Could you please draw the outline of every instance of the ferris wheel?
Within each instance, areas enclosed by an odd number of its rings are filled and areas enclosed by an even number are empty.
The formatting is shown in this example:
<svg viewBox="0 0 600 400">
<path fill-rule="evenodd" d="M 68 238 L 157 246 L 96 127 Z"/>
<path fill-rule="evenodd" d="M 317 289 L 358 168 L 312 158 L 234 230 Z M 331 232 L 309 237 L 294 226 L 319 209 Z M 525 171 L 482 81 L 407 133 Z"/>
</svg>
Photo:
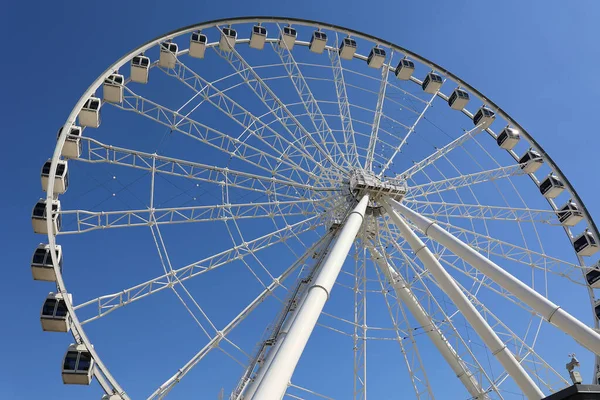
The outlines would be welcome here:
<svg viewBox="0 0 600 400">
<path fill-rule="evenodd" d="M 94 81 L 74 107 L 60 131 L 53 155 L 42 167 L 41 178 L 44 194 L 32 211 L 33 231 L 46 236 L 35 250 L 31 266 L 34 279 L 57 283 L 42 305 L 41 323 L 43 330 L 73 334 L 61 363 L 63 383 L 78 385 L 100 384 L 105 399 L 215 398 L 248 399 L 372 398 L 541 399 L 579 380 L 574 359 L 565 371 L 565 357 L 574 351 L 597 382 L 600 339 L 594 289 L 600 288 L 597 227 L 571 184 L 534 138 L 494 102 L 444 68 L 393 43 L 339 26 L 294 18 L 252 17 L 208 22 L 180 29 L 143 44 L 114 63 Z"/>
</svg>

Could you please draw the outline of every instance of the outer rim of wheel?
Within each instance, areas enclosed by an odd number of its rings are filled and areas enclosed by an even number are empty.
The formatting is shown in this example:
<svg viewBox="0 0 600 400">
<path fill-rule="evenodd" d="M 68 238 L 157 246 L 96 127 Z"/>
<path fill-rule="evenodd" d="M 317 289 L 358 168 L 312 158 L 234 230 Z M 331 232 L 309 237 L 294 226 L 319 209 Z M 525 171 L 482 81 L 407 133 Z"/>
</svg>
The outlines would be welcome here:
<svg viewBox="0 0 600 400">
<path fill-rule="evenodd" d="M 157 45 L 161 42 L 193 31 L 218 25 L 265 22 L 294 24 L 326 29 L 350 35 L 382 45 L 404 54 L 429 67 L 457 83 L 460 87 L 468 89 L 472 94 L 508 122 L 518 129 L 534 150 L 538 151 L 544 160 L 562 181 L 581 210 L 590 230 L 599 243 L 600 234 L 596 225 L 584 203 L 567 178 L 550 156 L 528 132 L 505 111 L 475 88 L 454 74 L 437 64 L 421 56 L 391 42 L 351 29 L 332 24 L 306 19 L 272 16 L 250 16 L 213 20 L 187 26 L 157 37 L 134 49 L 109 66 L 88 88 L 76 103 L 62 129 L 52 157 L 46 197 L 46 215 L 52 215 L 51 202 L 54 198 L 54 182 L 56 174 L 57 163 L 61 156 L 61 151 L 69 132 L 86 100 L 97 90 L 105 79 L 116 70 L 122 67 L 135 56 Z M 75 340 L 86 345 L 95 363 L 94 375 L 107 394 L 118 394 L 125 399 L 129 398 L 113 376 L 112 377 L 92 345 L 77 317 L 72 303 L 65 296 L 65 301 L 71 320 L 70 328 Z M 52 218 L 46 218 L 48 242 L 56 279 L 57 288 L 60 293 L 67 292 L 58 263 L 55 251 L 56 240 L 53 234 Z M 592 288 L 587 286 L 595 329 L 599 327 L 599 322 L 594 313 L 594 293 Z M 562 226 L 571 242 L 572 236 L 569 227 Z M 598 368 L 600 356 L 595 355 L 594 373 Z M 518 162 L 519 156 L 511 149 L 508 153 Z M 580 266 L 584 267 L 585 263 L 582 257 L 576 254 Z M 551 208 L 556 212 L 557 208 L 552 200 L 547 199 Z M 532 172 L 529 176 L 535 184 L 540 183 Z M 487 133 L 495 138 L 495 133 L 486 128 Z M 463 114 L 473 117 L 467 110 L 462 109 Z M 437 96 L 444 99 L 445 95 L 438 91 Z"/>
</svg>

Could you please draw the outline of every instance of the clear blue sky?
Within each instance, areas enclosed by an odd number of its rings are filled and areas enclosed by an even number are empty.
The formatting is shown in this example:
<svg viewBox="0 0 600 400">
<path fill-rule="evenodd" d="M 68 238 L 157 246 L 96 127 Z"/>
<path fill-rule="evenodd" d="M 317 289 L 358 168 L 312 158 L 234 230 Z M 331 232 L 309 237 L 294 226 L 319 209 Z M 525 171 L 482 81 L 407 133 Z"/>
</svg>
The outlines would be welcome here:
<svg viewBox="0 0 600 400">
<path fill-rule="evenodd" d="M 94 389 L 84 391 L 63 386 L 60 377 L 60 361 L 67 342 L 42 333 L 39 323 L 39 311 L 47 286 L 32 280 L 29 264 L 33 248 L 40 240 L 31 230 L 30 215 L 33 204 L 41 195 L 39 179 L 40 166 L 53 152 L 57 127 L 63 123 L 75 102 L 92 81 L 113 61 L 145 41 L 182 26 L 220 18 L 250 15 L 277 15 L 320 20 L 362 31 L 396 43 L 438 63 L 473 85 L 507 111 L 537 139 L 571 181 L 593 216 L 600 218 L 597 162 L 600 139 L 595 118 L 600 110 L 599 37 L 600 2 L 592 1 L 506 1 L 500 2 L 448 1 L 415 2 L 401 1 L 378 2 L 366 1 L 243 1 L 213 2 L 172 0 L 167 2 L 150 1 L 100 2 L 71 1 L 57 2 L 6 2 L 0 15 L 0 25 L 5 47 L 0 77 L 3 97 L 0 113 L 4 122 L 0 160 L 5 174 L 1 201 L 3 213 L 2 253 L 5 257 L 3 294 L 6 314 L 0 332 L 0 380 L 5 398 L 46 399 L 72 398 L 73 393 L 92 400 L 100 393 Z M 144 378 L 131 371 L 132 379 L 142 382 Z M 115 329 L 114 340 L 119 341 L 119 330 Z"/>
</svg>

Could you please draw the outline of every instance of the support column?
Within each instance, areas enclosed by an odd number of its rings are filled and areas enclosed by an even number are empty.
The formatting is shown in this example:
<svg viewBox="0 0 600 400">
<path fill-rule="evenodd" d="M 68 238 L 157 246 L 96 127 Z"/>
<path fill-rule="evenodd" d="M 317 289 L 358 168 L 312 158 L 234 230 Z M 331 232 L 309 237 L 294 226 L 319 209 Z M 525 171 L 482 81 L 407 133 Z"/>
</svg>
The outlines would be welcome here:
<svg viewBox="0 0 600 400">
<path fill-rule="evenodd" d="M 412 222 L 427 236 L 437 241 L 458 256 L 530 307 L 549 322 L 572 337 L 583 346 L 596 354 L 600 354 L 600 335 L 592 329 L 518 279 L 453 235 L 439 226 L 435 222 L 430 220 L 392 199 L 385 200 L 396 210 Z"/>
<path fill-rule="evenodd" d="M 384 206 L 391 218 L 399 229 L 402 235 L 420 260 L 433 276 L 441 288 L 454 303 L 462 314 L 524 394 L 529 400 L 541 400 L 544 395 L 495 332 L 477 310 L 456 282 L 444 268 L 425 244 L 410 228 L 390 204 L 393 200 L 384 197 Z"/>
<path fill-rule="evenodd" d="M 482 389 L 477 380 L 469 368 L 464 362 L 440 329 L 435 323 L 421 304 L 412 291 L 403 277 L 394 270 L 391 267 L 380 252 L 373 247 L 369 246 L 369 250 L 374 260 L 382 271 L 394 289 L 397 297 L 400 300 L 406 305 L 413 317 L 417 320 L 418 324 L 424 327 L 430 326 L 433 329 L 427 329 L 426 333 L 450 367 L 465 387 L 473 399 L 489 399 L 487 393 Z"/>
<path fill-rule="evenodd" d="M 255 393 L 272 363 L 275 356 L 279 350 L 293 323 L 296 318 L 298 309 L 302 306 L 306 297 L 305 293 L 298 303 L 295 310 L 290 311 L 290 312 L 282 326 L 276 341 L 268 352 L 262 364 L 259 368 L 252 382 L 249 383 L 243 393 L 241 399 L 252 399 L 252 397 Z"/>
<path fill-rule="evenodd" d="M 267 369 L 252 399 L 257 400 L 277 400 L 283 398 L 292 375 L 325 304 L 329 297 L 333 286 L 363 221 L 370 196 L 365 195 L 349 215 L 336 241 L 328 255 L 318 275 L 309 288 L 303 303 L 299 308 L 286 336 Z"/>
</svg>

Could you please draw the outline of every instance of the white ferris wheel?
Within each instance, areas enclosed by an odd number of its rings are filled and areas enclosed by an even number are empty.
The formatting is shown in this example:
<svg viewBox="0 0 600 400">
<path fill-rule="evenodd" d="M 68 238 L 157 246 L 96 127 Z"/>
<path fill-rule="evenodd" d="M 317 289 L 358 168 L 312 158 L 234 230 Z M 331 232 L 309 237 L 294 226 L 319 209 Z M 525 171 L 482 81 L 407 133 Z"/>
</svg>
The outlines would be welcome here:
<svg viewBox="0 0 600 400">
<path fill-rule="evenodd" d="M 442 67 L 393 43 L 339 26 L 293 18 L 251 17 L 207 22 L 173 31 L 134 49 L 103 72 L 76 103 L 60 132 L 53 155 L 43 166 L 41 178 L 45 196 L 33 207 L 33 230 L 48 237 L 35 250 L 31 265 L 34 279 L 57 283 L 42 307 L 41 322 L 44 331 L 70 332 L 73 337 L 60 364 L 64 384 L 99 384 L 106 399 L 150 398 L 315 399 L 415 398 L 420 399 L 541 399 L 577 381 L 578 370 L 564 367 L 567 354 L 575 351 L 596 382 L 600 340 L 594 290 L 600 287 L 600 271 L 596 266 L 599 236 L 595 224 L 572 185 L 530 134 L 486 96 Z"/>
</svg>

